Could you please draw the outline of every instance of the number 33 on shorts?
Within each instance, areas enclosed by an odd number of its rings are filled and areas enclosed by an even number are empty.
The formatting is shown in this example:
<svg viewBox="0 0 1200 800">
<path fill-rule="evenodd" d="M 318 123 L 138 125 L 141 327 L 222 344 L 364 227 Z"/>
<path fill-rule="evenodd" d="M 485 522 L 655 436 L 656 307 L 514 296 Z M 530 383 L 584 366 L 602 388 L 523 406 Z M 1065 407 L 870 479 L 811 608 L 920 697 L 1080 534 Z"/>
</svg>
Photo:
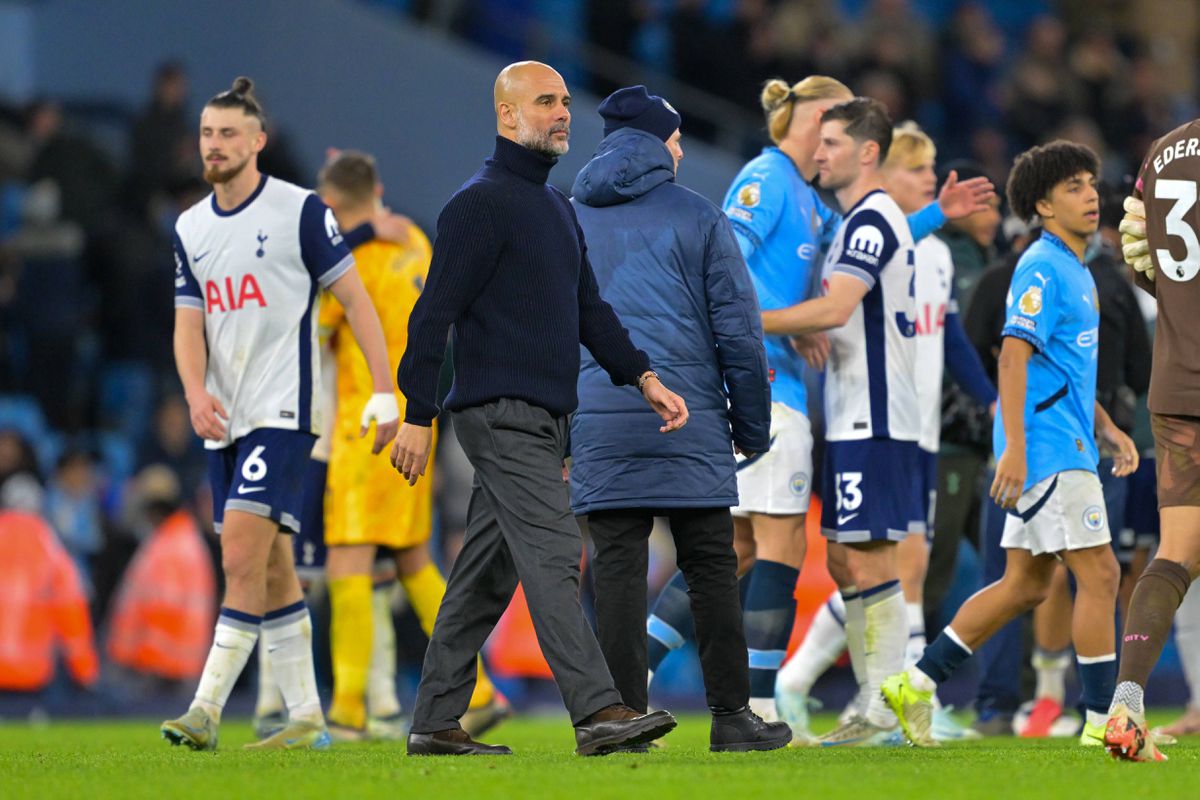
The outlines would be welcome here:
<svg viewBox="0 0 1200 800">
<path fill-rule="evenodd" d="M 837 525 L 842 526 L 857 516 L 863 501 L 863 496 L 861 487 L 863 476 L 861 472 L 841 472 L 835 474 Z"/>
</svg>

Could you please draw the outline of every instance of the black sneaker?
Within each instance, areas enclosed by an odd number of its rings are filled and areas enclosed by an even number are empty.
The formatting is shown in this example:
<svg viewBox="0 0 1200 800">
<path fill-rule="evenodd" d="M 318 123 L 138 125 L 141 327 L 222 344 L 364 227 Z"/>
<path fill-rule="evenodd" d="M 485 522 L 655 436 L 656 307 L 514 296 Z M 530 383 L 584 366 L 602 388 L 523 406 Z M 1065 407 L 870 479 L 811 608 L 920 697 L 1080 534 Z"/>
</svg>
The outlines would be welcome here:
<svg viewBox="0 0 1200 800">
<path fill-rule="evenodd" d="M 734 711 L 714 710 L 710 738 L 710 751 L 717 752 L 729 751 L 734 752 L 759 751 L 773 750 L 785 747 L 793 739 L 790 727 L 785 722 L 766 722 L 747 707 Z"/>
</svg>

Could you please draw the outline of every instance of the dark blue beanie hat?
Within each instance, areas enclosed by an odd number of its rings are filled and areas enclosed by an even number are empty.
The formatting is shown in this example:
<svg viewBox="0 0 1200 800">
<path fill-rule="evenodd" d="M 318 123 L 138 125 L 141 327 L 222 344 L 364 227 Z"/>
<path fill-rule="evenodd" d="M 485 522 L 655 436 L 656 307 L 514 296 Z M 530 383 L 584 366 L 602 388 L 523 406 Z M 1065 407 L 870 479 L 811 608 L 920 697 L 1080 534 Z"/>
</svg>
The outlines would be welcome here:
<svg viewBox="0 0 1200 800">
<path fill-rule="evenodd" d="M 617 90 L 601 103 L 598 110 L 604 121 L 604 137 L 623 127 L 631 127 L 651 133 L 666 142 L 681 125 L 681 117 L 665 99 L 655 95 L 650 95 L 644 84 Z"/>
</svg>

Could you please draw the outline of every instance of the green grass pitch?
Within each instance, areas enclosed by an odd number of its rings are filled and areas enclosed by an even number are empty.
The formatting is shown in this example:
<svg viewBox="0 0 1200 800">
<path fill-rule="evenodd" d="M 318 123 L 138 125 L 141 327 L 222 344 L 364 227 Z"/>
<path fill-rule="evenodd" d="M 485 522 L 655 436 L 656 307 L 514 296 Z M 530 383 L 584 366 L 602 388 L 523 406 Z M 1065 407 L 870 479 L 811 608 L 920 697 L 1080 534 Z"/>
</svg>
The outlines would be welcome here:
<svg viewBox="0 0 1200 800">
<path fill-rule="evenodd" d="M 252 739 L 248 722 L 231 720 L 222 727 L 221 749 L 216 753 L 195 753 L 159 740 L 157 721 L 56 722 L 40 727 L 9 723 L 0 725 L 0 798 L 22 798 L 133 798 L 225 800 L 283 798 L 287 800 L 382 797 L 390 800 L 524 798 L 598 799 L 603 798 L 802 798 L 806 800 L 855 800 L 1021 798 L 1184 798 L 1200 796 L 1200 738 L 1169 748 L 1169 764 L 1112 764 L 1099 749 L 1079 747 L 1074 740 L 1023 741 L 1010 738 L 948 745 L 934 751 L 908 748 L 845 750 L 789 749 L 770 753 L 712 754 L 707 751 L 707 717 L 687 716 L 666 740 L 668 747 L 645 755 L 620 755 L 586 759 L 573 756 L 573 733 L 564 717 L 519 717 L 501 727 L 487 740 L 511 745 L 517 754 L 506 758 L 408 758 L 401 743 L 344 745 L 325 752 L 245 753 L 240 746 Z M 833 718 L 822 716 L 813 723 L 818 731 L 830 727 Z M 1157 714 L 1151 722 L 1163 722 L 1170 714 Z"/>
</svg>

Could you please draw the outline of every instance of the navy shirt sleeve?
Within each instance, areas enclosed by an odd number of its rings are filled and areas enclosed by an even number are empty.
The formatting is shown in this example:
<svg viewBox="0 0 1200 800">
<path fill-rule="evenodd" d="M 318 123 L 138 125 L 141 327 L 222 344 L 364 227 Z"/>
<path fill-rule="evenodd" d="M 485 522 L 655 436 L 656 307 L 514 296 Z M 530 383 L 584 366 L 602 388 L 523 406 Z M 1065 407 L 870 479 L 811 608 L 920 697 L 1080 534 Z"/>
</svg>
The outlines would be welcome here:
<svg viewBox="0 0 1200 800">
<path fill-rule="evenodd" d="M 842 237 L 842 249 L 832 272 L 847 274 L 858 278 L 873 289 L 883 267 L 894 257 L 899 245 L 897 238 L 891 226 L 879 211 L 869 208 L 855 212 L 847 219 Z"/>
<path fill-rule="evenodd" d="M 945 363 L 956 383 L 981 405 L 988 406 L 997 399 L 997 392 L 989 379 L 978 354 L 968 338 L 956 311 L 951 311 L 946 314 L 943 340 Z"/>
<path fill-rule="evenodd" d="M 204 311 L 204 301 L 198 282 L 191 270 L 187 253 L 177 232 L 172 235 L 172 246 L 175 262 L 175 308 L 185 307 Z"/>
<path fill-rule="evenodd" d="M 307 270 L 322 288 L 327 288 L 350 269 L 354 264 L 353 258 L 338 227 L 334 214 L 315 194 L 310 194 L 305 200 L 300 217 L 299 237 L 302 259 Z"/>
<path fill-rule="evenodd" d="M 365 222 L 344 234 L 344 241 L 348 249 L 353 250 L 362 245 L 373 241 L 376 237 L 375 229 L 371 222 Z"/>
</svg>

